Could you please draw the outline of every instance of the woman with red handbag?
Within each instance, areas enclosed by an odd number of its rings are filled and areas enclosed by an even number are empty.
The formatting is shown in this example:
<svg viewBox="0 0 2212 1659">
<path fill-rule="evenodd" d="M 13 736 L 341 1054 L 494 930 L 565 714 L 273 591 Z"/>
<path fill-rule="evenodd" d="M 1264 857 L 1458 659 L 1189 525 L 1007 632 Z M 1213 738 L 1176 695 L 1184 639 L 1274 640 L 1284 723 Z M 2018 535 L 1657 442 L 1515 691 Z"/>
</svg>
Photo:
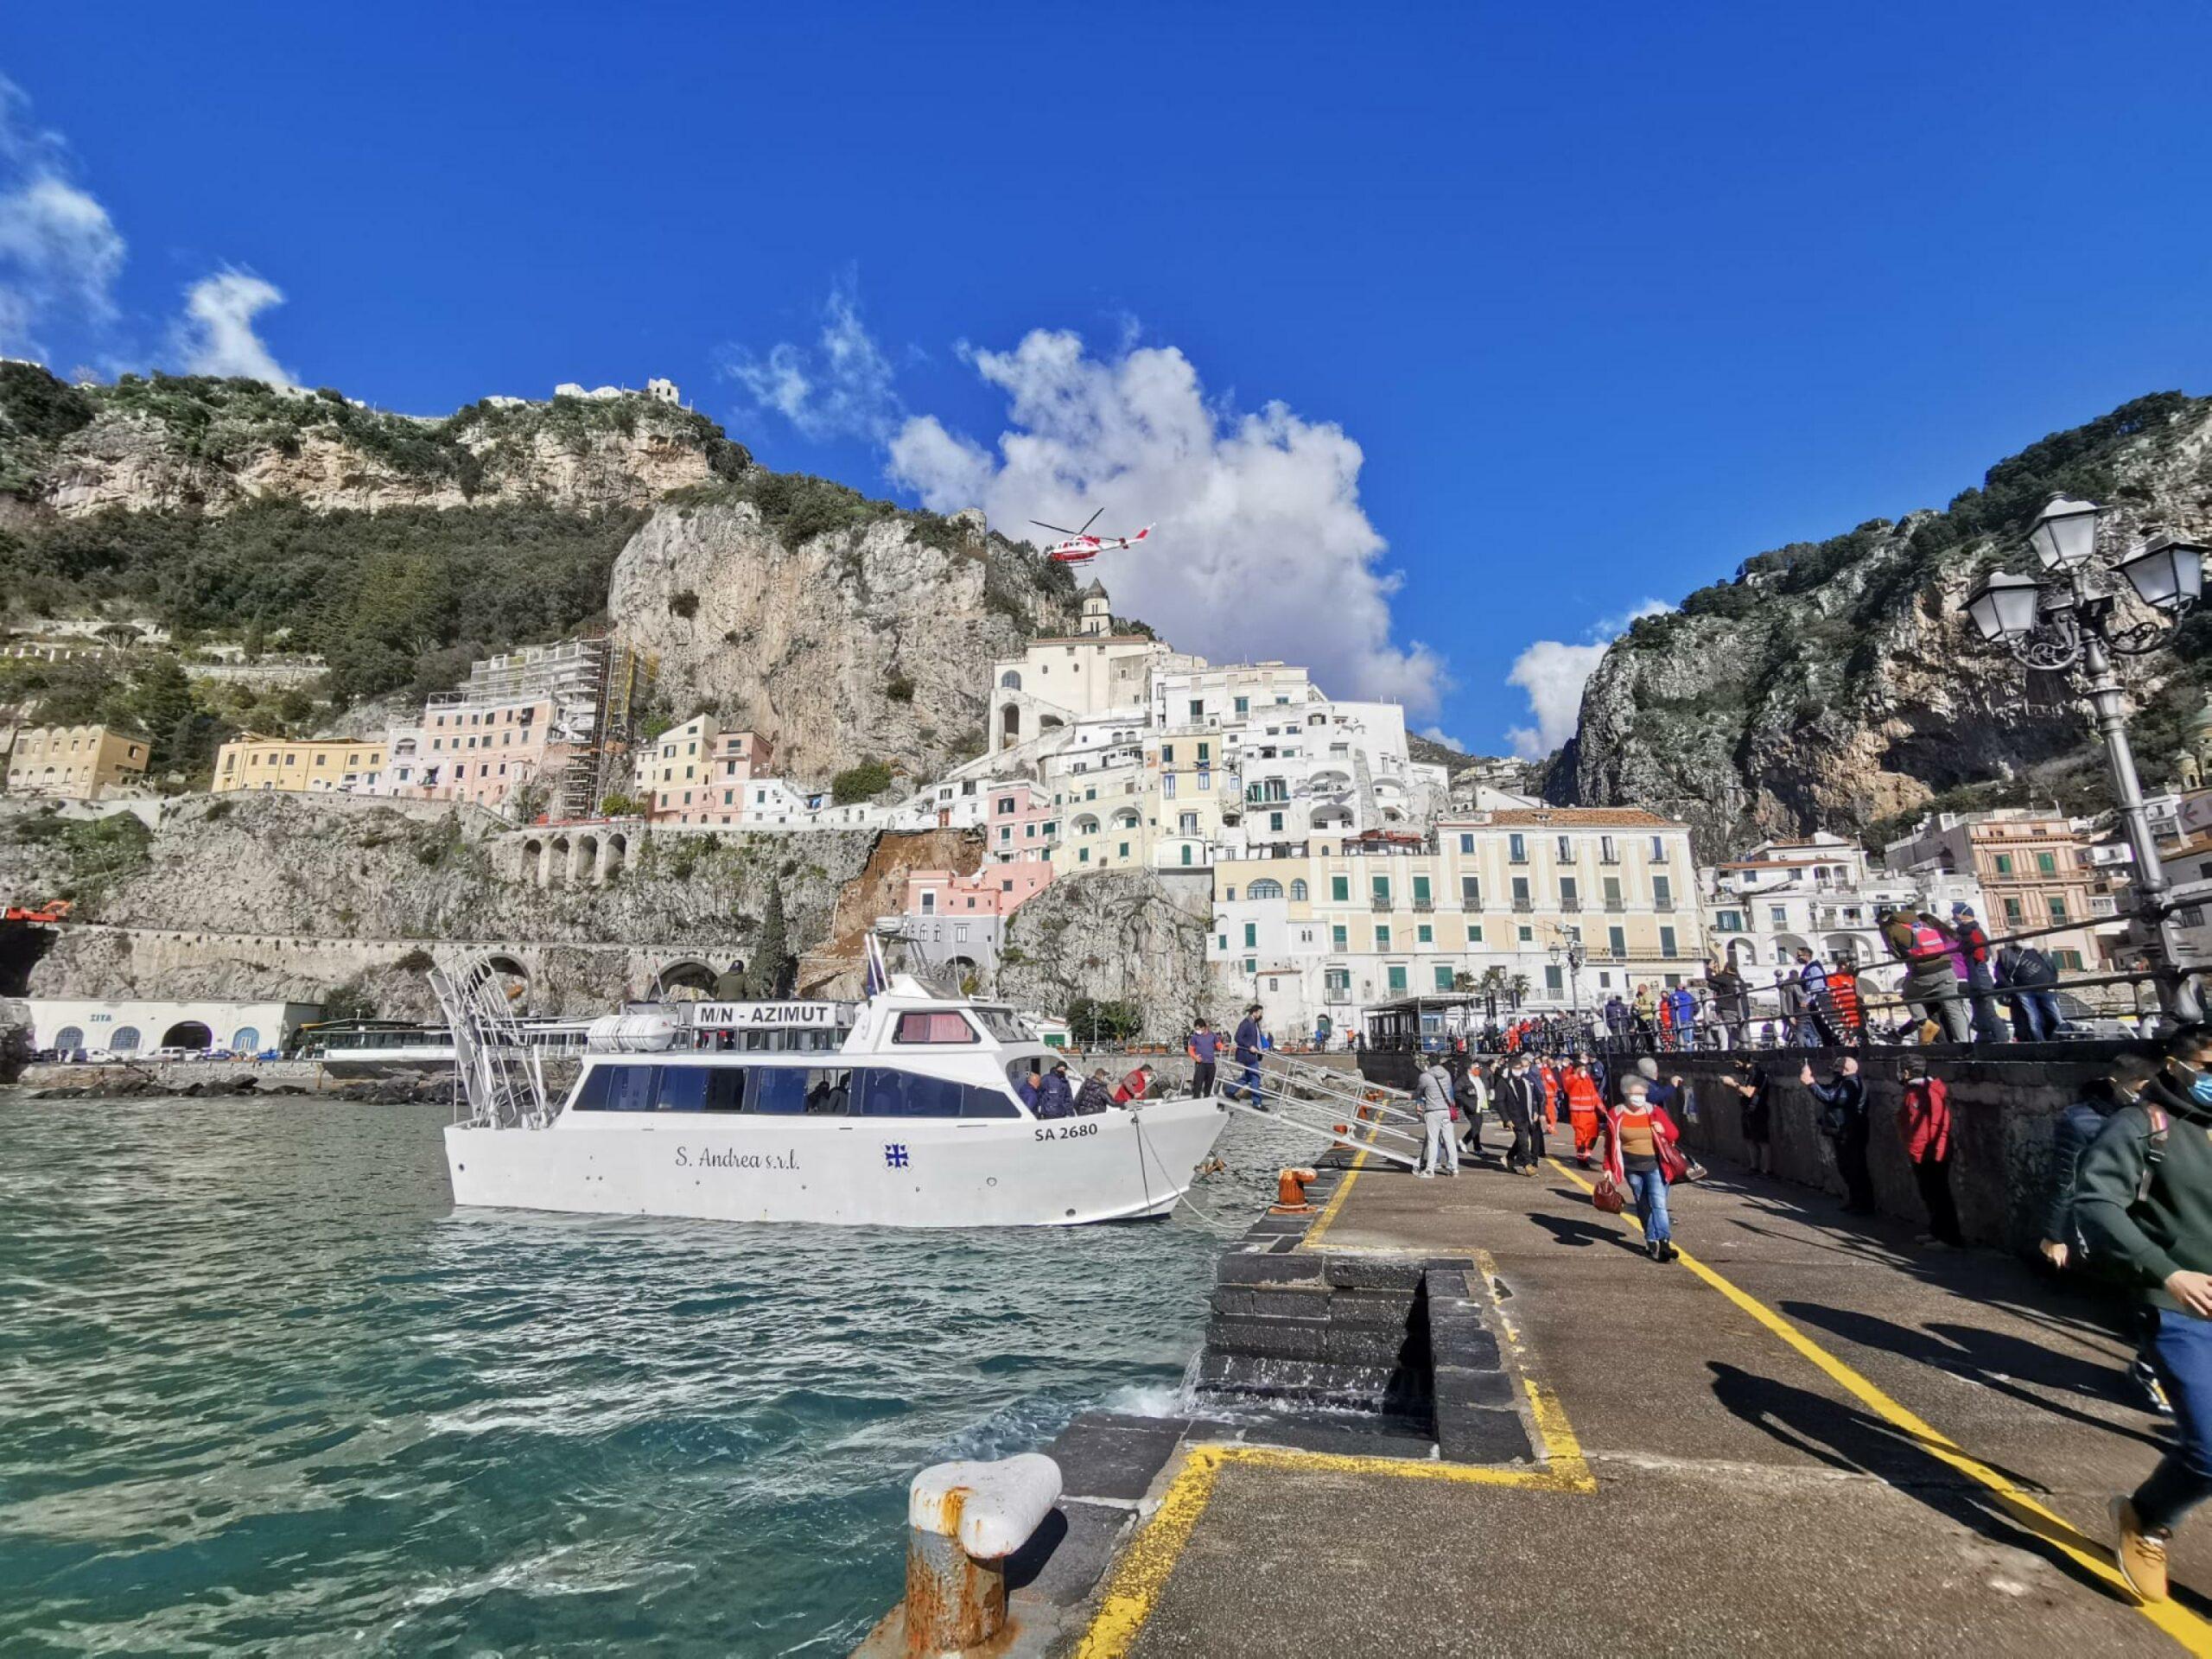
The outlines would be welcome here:
<svg viewBox="0 0 2212 1659">
<path fill-rule="evenodd" d="M 1648 1080 L 1633 1073 L 1623 1082 L 1624 1106 L 1605 1113 L 1605 1181 L 1633 1195 L 1646 1237 L 1645 1252 L 1654 1262 L 1665 1262 L 1676 1260 L 1667 1202 L 1667 1185 L 1687 1169 L 1687 1160 L 1676 1145 L 1680 1134 L 1663 1109 L 1649 1103 Z"/>
</svg>

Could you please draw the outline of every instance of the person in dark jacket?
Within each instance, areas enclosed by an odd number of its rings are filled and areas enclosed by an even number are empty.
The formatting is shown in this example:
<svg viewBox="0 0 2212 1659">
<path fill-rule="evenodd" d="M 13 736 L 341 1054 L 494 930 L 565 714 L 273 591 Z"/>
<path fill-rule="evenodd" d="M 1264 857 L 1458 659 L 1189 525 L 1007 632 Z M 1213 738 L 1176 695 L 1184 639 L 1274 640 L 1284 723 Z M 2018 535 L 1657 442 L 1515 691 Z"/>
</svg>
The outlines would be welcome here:
<svg viewBox="0 0 2212 1659">
<path fill-rule="evenodd" d="M 1261 1058 L 1263 1045 L 1262 1009 L 1257 1003 L 1249 1006 L 1234 1034 L 1234 1057 L 1241 1070 L 1237 1084 L 1226 1092 L 1232 1096 L 1242 1090 L 1249 1104 L 1265 1109 L 1265 1102 L 1262 1088 Z"/>
<path fill-rule="evenodd" d="M 1720 1084 L 1738 1097 L 1739 1128 L 1749 1153 L 1751 1169 L 1755 1174 L 1772 1174 L 1770 1084 L 1763 1071 L 1755 1069 L 1742 1080 L 1731 1074 L 1722 1074 Z"/>
<path fill-rule="evenodd" d="M 1100 1114 L 1109 1109 L 1114 1101 L 1104 1068 L 1096 1069 L 1084 1083 L 1074 1098 L 1073 1111 L 1075 1115 L 1085 1116 Z"/>
<path fill-rule="evenodd" d="M 2159 1063 L 2142 1090 L 2150 1101 L 2173 1113 L 2182 1112 L 2193 1102 L 2199 1106 L 2212 1106 L 2212 1077 L 2206 1071 L 2208 1059 L 2212 1059 L 2212 1026 L 2200 1024 L 2180 1027 L 2168 1033 L 2158 1044 Z"/>
<path fill-rule="evenodd" d="M 1846 1213 L 1862 1216 L 1876 1213 L 1868 1157 L 1871 1128 L 1866 1086 L 1855 1057 L 1847 1056 L 1826 1084 L 1817 1083 L 1809 1063 L 1802 1068 L 1799 1080 L 1824 1108 L 1821 1128 L 1834 1141 L 1839 1169 L 1847 1186 Z"/>
<path fill-rule="evenodd" d="M 2008 942 L 1998 953 L 1994 984 L 2009 993 L 2016 1012 L 2016 1025 L 2024 1030 L 2023 1041 L 2054 1040 L 2060 1020 L 2056 995 L 2056 970 L 2047 954 L 2033 946 Z"/>
<path fill-rule="evenodd" d="M 1035 1113 L 1039 1119 L 1056 1119 L 1070 1116 L 1073 1109 L 1073 1096 L 1065 1062 L 1056 1062 L 1039 1083 Z"/>
<path fill-rule="evenodd" d="M 1214 1094 L 1220 1036 L 1204 1018 L 1196 1020 L 1193 1030 L 1186 1043 L 1186 1052 L 1192 1062 L 1192 1077 L 1191 1092 L 1193 1097 L 1207 1097 Z"/>
<path fill-rule="evenodd" d="M 2191 1098 L 2178 1110 L 2141 1098 L 2113 1112 L 2080 1162 L 2074 1212 L 2087 1247 L 2133 1277 L 2156 1323 L 2152 1339 L 2153 1360 L 2174 1406 L 2177 1444 L 2133 1494 L 2112 1500 L 2118 1567 L 2145 1603 L 2167 1599 L 2166 1548 L 2177 1522 L 2212 1493 L 2212 1108 Z"/>
<path fill-rule="evenodd" d="M 1512 1145 L 1507 1154 L 1507 1169 L 1532 1177 L 1541 1159 L 1542 1141 L 1541 1109 L 1526 1059 L 1516 1057 L 1507 1061 L 1499 1074 L 1496 1090 L 1497 1107 L 1513 1135 Z"/>
</svg>

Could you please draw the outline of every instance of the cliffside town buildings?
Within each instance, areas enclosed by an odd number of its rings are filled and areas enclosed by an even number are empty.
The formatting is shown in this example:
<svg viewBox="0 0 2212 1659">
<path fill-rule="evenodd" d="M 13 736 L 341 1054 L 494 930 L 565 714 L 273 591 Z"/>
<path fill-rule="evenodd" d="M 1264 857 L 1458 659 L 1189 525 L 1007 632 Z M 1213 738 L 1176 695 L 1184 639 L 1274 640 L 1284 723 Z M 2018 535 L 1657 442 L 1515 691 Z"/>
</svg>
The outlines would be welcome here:
<svg viewBox="0 0 2212 1659">
<path fill-rule="evenodd" d="M 645 737 L 634 716 L 658 664 L 603 638 L 531 648 L 476 664 L 467 683 L 379 739 L 238 739 L 217 754 L 214 791 L 320 791 L 460 802 L 551 825 L 597 819 L 623 797 L 615 844 L 626 846 L 642 819 L 658 834 L 832 829 L 973 830 L 983 842 L 977 868 L 912 870 L 882 927 L 927 965 L 987 982 L 997 968 L 1010 917 L 1054 881 L 1133 870 L 1185 888 L 1186 910 L 1210 916 L 1205 956 L 1230 1000 L 1258 1001 L 1284 1036 L 1355 1028 L 1368 1007 L 1411 996 L 1484 991 L 1504 1009 L 1598 1008 L 1611 998 L 1699 981 L 1707 957 L 1726 955 L 1755 988 L 1793 971 L 1798 949 L 1895 977 L 1874 919 L 1882 907 L 1974 906 L 1993 934 L 2055 926 L 2044 942 L 2064 968 L 2095 969 L 2118 953 L 2118 874 L 2083 822 L 2021 809 L 1933 817 L 1886 849 L 1882 868 L 1857 843 L 1831 834 L 1768 841 L 1707 870 L 1694 866 L 1688 825 L 1635 809 L 1555 808 L 1529 793 L 1517 764 L 1472 762 L 1458 775 L 1411 760 L 1400 707 L 1329 697 L 1302 667 L 1277 661 L 1215 665 L 1141 632 L 1116 632 L 1106 590 L 1091 582 L 1075 634 L 1029 640 L 1019 656 L 989 664 L 986 752 L 900 800 L 844 803 L 776 775 L 773 740 L 702 713 Z M 145 740 L 92 727 L 17 731 L 4 754 L 9 791 L 89 801 L 145 792 Z M 2212 899 L 2212 810 L 2169 801 L 2170 874 Z"/>
</svg>

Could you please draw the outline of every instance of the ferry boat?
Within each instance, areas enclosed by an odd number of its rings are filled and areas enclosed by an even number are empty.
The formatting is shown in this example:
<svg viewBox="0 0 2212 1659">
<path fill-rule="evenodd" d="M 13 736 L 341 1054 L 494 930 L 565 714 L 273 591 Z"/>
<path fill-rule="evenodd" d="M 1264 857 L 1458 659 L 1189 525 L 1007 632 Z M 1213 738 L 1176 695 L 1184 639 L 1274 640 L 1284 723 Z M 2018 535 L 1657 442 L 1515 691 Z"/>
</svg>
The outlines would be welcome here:
<svg viewBox="0 0 2212 1659">
<path fill-rule="evenodd" d="M 1010 1007 L 934 993 L 910 976 L 870 975 L 876 991 L 859 1005 L 797 1002 L 693 1007 L 689 1022 L 649 1013 L 608 1016 L 595 1023 L 577 1078 L 564 1097 L 547 1095 L 540 1052 L 508 1039 L 503 1000 L 485 969 L 433 974 L 453 1032 L 466 1113 L 445 1131 L 454 1198 L 460 1205 L 749 1221 L 933 1228 L 1070 1225 L 1166 1216 L 1190 1186 L 1227 1121 L 1214 1098 L 1154 1098 L 1100 1113 L 1040 1121 L 1018 1095 L 1017 1080 L 1059 1060 Z"/>
</svg>

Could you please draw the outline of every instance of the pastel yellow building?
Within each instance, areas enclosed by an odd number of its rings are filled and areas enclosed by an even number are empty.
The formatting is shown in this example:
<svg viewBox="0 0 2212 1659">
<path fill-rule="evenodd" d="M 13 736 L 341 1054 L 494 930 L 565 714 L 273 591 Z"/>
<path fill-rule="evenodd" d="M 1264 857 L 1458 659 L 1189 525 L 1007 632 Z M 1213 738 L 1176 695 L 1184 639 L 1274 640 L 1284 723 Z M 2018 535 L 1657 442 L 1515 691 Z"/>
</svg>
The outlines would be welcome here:
<svg viewBox="0 0 2212 1659">
<path fill-rule="evenodd" d="M 1265 1006 L 1280 1030 L 1305 1031 L 1323 1013 L 1340 1029 L 1370 1005 L 1483 979 L 1493 969 L 1518 988 L 1522 1006 L 1550 1011 L 1596 1009 L 1610 997 L 1687 982 L 1701 976 L 1704 938 L 1688 826 L 1637 810 L 1533 808 L 1484 810 L 1440 818 L 1432 834 L 1384 833 L 1320 842 L 1307 857 L 1221 860 L 1213 867 L 1215 925 L 1208 954 L 1220 972 Z"/>
<path fill-rule="evenodd" d="M 6 780 L 9 792 L 89 800 L 143 785 L 149 755 L 146 739 L 111 729 L 103 725 L 20 728 L 7 758 Z"/>
<path fill-rule="evenodd" d="M 289 792 L 380 792 L 388 748 L 385 741 L 333 739 L 284 740 L 250 734 L 218 749 L 213 788 L 216 793 L 245 790 Z"/>
</svg>

